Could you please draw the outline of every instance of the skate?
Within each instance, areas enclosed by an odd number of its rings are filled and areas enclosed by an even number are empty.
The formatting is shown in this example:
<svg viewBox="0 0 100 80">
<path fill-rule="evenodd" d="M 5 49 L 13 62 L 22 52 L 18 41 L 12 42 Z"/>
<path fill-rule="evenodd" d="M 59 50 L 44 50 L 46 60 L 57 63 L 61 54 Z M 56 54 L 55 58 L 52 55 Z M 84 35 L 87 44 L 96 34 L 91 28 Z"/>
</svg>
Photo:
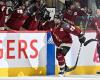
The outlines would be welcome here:
<svg viewBox="0 0 100 80">
<path fill-rule="evenodd" d="M 70 69 L 66 64 L 65 66 L 65 72 L 69 72 L 70 70 Z"/>
<path fill-rule="evenodd" d="M 64 77 L 65 69 L 65 67 L 61 68 L 60 67 L 60 72 L 58 74 L 59 77 Z"/>
<path fill-rule="evenodd" d="M 100 71 L 99 71 L 97 72 L 96 73 L 96 74 L 100 74 Z"/>
<path fill-rule="evenodd" d="M 58 76 L 60 77 L 64 77 L 64 72 L 59 72 Z"/>
</svg>

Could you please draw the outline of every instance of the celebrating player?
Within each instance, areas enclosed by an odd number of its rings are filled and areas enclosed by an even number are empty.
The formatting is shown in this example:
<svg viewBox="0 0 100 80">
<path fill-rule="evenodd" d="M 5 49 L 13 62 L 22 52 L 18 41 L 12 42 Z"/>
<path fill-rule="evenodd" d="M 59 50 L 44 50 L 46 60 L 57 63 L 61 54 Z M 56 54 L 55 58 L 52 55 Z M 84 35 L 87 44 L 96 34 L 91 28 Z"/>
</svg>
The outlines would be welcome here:
<svg viewBox="0 0 100 80">
<path fill-rule="evenodd" d="M 7 20 L 6 25 L 8 27 L 11 29 L 16 30 L 20 30 L 23 25 L 27 23 L 28 22 L 26 22 L 28 18 L 28 20 L 32 18 L 29 17 L 31 16 L 36 13 L 36 12 L 38 8 L 37 4 L 37 0 L 29 0 L 27 4 L 26 3 L 22 5 L 21 6 L 21 2 L 19 2 L 19 6 L 16 7 L 12 13 L 10 18 Z"/>
</svg>

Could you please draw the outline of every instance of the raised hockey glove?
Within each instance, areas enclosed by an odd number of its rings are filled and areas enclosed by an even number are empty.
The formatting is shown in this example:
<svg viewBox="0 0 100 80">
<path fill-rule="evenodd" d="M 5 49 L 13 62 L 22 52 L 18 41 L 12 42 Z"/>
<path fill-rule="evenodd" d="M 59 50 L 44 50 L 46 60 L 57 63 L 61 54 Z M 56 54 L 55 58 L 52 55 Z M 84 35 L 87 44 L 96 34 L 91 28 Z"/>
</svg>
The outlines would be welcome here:
<svg viewBox="0 0 100 80">
<path fill-rule="evenodd" d="M 78 35 L 79 41 L 81 44 L 85 42 L 86 38 L 85 39 L 84 34 L 80 34 L 79 37 Z"/>
</svg>

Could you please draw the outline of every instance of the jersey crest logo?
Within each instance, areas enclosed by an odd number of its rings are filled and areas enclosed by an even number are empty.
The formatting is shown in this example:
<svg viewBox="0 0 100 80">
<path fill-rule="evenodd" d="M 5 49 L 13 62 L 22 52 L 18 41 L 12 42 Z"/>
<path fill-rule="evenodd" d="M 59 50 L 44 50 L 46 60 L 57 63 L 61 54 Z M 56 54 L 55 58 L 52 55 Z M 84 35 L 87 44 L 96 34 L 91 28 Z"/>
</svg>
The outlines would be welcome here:
<svg viewBox="0 0 100 80">
<path fill-rule="evenodd" d="M 64 31 L 63 28 L 60 28 L 60 31 Z"/>
</svg>

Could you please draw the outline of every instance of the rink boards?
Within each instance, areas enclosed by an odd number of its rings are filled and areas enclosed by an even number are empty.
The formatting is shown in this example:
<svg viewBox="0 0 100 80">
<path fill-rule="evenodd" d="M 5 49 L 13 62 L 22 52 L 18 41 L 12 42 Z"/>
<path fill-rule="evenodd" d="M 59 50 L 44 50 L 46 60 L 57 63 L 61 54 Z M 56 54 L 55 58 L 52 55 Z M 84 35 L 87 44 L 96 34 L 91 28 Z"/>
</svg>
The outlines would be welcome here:
<svg viewBox="0 0 100 80">
<path fill-rule="evenodd" d="M 0 76 L 23 76 L 27 75 L 31 76 L 32 75 L 46 75 L 46 65 L 47 61 L 46 63 L 47 53 L 46 51 L 47 47 L 47 33 L 45 32 L 10 32 L 6 33 L 8 32 L 2 32 L 4 33 L 0 33 Z"/>
<path fill-rule="evenodd" d="M 55 57 L 55 50 L 56 46 L 54 44 L 50 33 L 44 32 L 9 32 L 1 32 L 0 35 L 0 76 L 24 76 L 49 75 L 53 75 L 57 74 L 59 70 L 57 64 L 58 66 L 58 64 Z M 93 42 L 89 44 L 85 47 L 83 45 L 82 48 L 79 59 L 77 68 L 73 71 L 65 74 L 67 75 L 72 74 L 70 75 L 76 74 L 74 75 L 81 74 L 95 74 L 99 69 L 100 71 L 100 64 L 98 61 L 98 56 L 96 53 L 96 47 L 97 43 L 95 42 Z M 66 54 L 66 59 L 67 65 L 71 67 L 72 66 L 74 65 L 76 60 L 77 54 L 79 50 L 79 46 L 80 44 L 77 37 L 72 35 L 73 39 L 73 44 L 71 49 L 67 55 Z M 87 32 L 85 35 L 87 39 L 95 38 L 96 37 L 96 33 L 94 32 Z"/>
</svg>

